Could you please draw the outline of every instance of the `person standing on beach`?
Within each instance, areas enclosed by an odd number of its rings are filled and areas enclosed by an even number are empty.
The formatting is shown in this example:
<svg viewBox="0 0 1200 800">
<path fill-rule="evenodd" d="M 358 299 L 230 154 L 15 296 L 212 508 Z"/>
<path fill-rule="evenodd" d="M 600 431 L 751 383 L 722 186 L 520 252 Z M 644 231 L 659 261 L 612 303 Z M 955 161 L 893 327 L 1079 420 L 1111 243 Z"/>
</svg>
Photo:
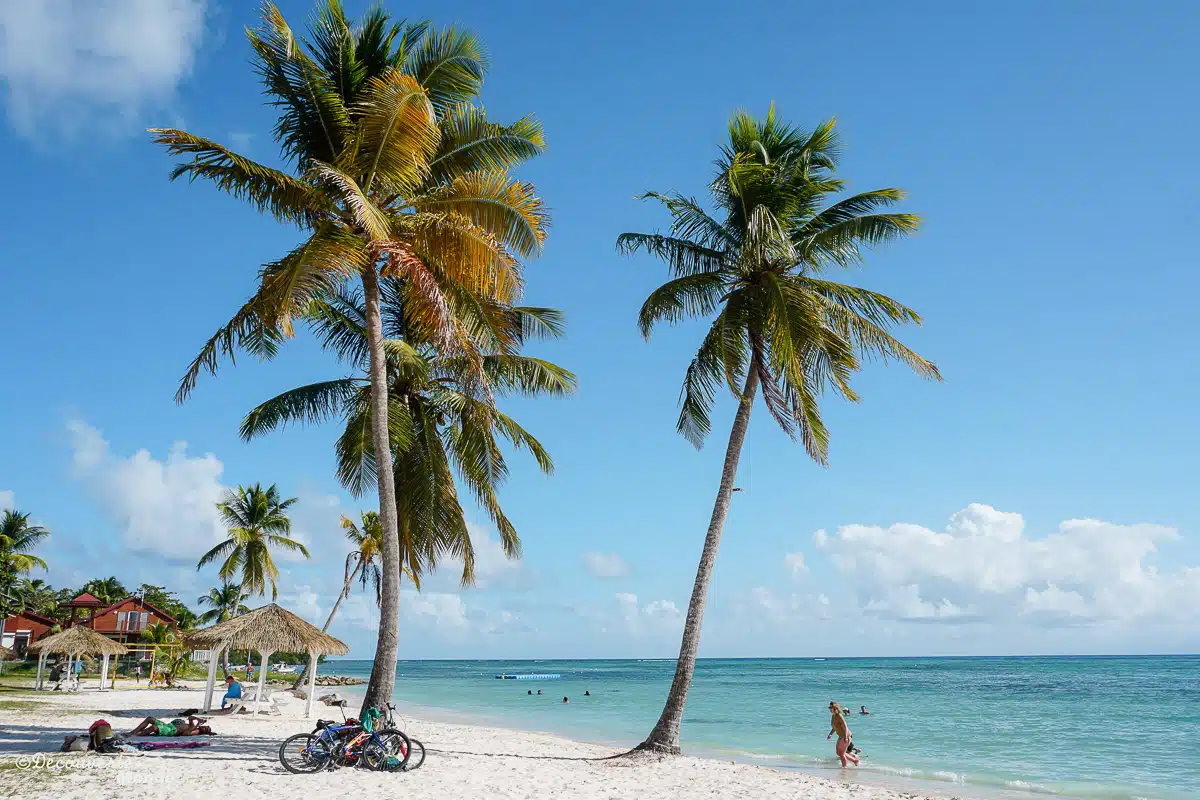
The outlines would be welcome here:
<svg viewBox="0 0 1200 800">
<path fill-rule="evenodd" d="M 848 752 L 850 744 L 850 732 L 841 708 L 836 702 L 831 701 L 829 708 L 831 715 L 831 729 L 827 737 L 827 742 L 837 732 L 838 738 L 835 750 L 843 768 L 848 767 L 848 762 L 858 766 L 859 760 L 853 753 Z"/>
<path fill-rule="evenodd" d="M 142 675 L 142 668 L 140 663 L 135 665 L 135 683 L 140 684 L 140 680 Z"/>
</svg>

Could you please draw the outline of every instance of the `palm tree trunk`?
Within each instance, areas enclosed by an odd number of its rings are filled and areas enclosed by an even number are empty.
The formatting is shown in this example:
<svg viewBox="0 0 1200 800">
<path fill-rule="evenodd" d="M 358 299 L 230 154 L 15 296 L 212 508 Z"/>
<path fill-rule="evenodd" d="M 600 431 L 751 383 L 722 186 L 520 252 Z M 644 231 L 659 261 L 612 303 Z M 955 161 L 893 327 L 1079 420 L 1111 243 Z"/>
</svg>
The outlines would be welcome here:
<svg viewBox="0 0 1200 800">
<path fill-rule="evenodd" d="M 687 695 L 693 678 L 709 584 L 730 502 L 740 456 L 747 430 L 754 397 L 758 387 L 757 356 L 751 362 L 729 439 L 720 484 L 702 552 L 685 622 L 680 652 L 673 681 L 662 714 L 647 739 L 634 749 L 676 755 L 680 754 L 679 739 L 680 725 Z"/>
<path fill-rule="evenodd" d="M 361 556 L 353 571 L 345 577 L 343 590 L 335 602 L 327 619 L 322 628 L 322 632 L 327 632 L 342 602 L 349 594 L 351 585 L 358 574 L 362 565 Z M 302 688 L 308 680 L 309 662 L 305 661 L 305 666 L 299 677 L 293 684 L 292 690 Z"/>
<path fill-rule="evenodd" d="M 367 335 L 370 361 L 370 414 L 378 484 L 379 510 L 382 532 L 381 560 L 383 566 L 379 629 L 373 666 L 361 711 L 373 706 L 382 707 L 391 699 L 395 681 L 398 645 L 398 615 L 399 593 L 398 569 L 399 559 L 399 538 L 393 464 L 390 447 L 388 394 L 377 269 L 372 262 L 363 272 Z"/>
</svg>

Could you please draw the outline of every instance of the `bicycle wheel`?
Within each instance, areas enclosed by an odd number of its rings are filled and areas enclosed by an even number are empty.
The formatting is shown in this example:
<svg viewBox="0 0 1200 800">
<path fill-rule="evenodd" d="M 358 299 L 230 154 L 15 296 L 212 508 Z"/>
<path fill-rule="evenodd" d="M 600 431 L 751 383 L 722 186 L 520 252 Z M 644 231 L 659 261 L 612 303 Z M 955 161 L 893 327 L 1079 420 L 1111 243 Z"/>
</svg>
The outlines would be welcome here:
<svg viewBox="0 0 1200 800">
<path fill-rule="evenodd" d="M 408 762 L 412 750 L 409 738 L 401 731 L 394 729 L 385 729 L 376 733 L 374 737 L 365 744 L 362 751 L 362 760 L 371 769 L 375 770 L 398 771 L 403 770 Z"/>
<path fill-rule="evenodd" d="M 279 751 L 279 759 L 284 768 L 290 772 L 298 774 L 309 774 L 316 773 L 326 768 L 332 762 L 330 746 L 326 740 L 310 733 L 302 733 L 288 738 L 281 745 Z"/>
<path fill-rule="evenodd" d="M 410 743 L 409 758 L 405 766 L 403 767 L 404 771 L 413 771 L 421 767 L 425 759 L 425 748 L 422 742 L 412 737 L 408 737 Z"/>
</svg>

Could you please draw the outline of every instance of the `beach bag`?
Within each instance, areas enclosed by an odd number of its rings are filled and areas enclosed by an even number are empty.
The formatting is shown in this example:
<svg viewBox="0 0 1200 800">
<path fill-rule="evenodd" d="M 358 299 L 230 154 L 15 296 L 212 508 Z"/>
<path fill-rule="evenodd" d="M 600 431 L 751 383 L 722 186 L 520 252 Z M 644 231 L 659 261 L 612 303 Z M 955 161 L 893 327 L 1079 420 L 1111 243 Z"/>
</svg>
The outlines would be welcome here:
<svg viewBox="0 0 1200 800">
<path fill-rule="evenodd" d="M 376 707 L 370 707 L 364 713 L 361 722 L 363 729 L 369 733 L 374 733 L 376 724 L 380 717 L 380 713 Z"/>
</svg>

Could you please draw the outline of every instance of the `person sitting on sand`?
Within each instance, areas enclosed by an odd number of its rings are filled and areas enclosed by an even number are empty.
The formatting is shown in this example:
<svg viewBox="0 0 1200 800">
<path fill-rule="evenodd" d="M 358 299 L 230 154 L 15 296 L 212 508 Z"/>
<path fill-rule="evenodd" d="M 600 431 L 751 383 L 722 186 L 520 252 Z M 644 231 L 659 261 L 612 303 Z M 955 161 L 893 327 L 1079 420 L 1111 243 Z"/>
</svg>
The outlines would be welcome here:
<svg viewBox="0 0 1200 800">
<path fill-rule="evenodd" d="M 866 708 L 865 705 L 861 705 L 863 706 L 860 706 L 860 715 L 870 715 L 871 711 L 870 713 Z"/>
<path fill-rule="evenodd" d="M 235 676 L 231 674 L 226 677 L 227 689 L 226 694 L 222 697 L 221 708 L 224 709 L 231 705 L 233 700 L 240 700 L 242 697 L 242 686 Z"/>
<path fill-rule="evenodd" d="M 146 718 L 131 732 L 130 736 L 161 736 L 166 737 L 206 735 L 215 735 L 209 726 L 202 724 L 208 720 L 200 717 L 188 715 L 186 719 L 177 718 L 168 722 L 157 719 L 151 716 Z"/>
<path fill-rule="evenodd" d="M 836 732 L 838 736 L 835 751 L 843 768 L 847 766 L 849 762 L 858 765 L 860 760 L 852 753 L 848 752 L 851 734 L 841 709 L 836 702 L 831 701 L 829 708 L 831 715 L 831 729 L 827 737 L 827 742 Z"/>
</svg>

